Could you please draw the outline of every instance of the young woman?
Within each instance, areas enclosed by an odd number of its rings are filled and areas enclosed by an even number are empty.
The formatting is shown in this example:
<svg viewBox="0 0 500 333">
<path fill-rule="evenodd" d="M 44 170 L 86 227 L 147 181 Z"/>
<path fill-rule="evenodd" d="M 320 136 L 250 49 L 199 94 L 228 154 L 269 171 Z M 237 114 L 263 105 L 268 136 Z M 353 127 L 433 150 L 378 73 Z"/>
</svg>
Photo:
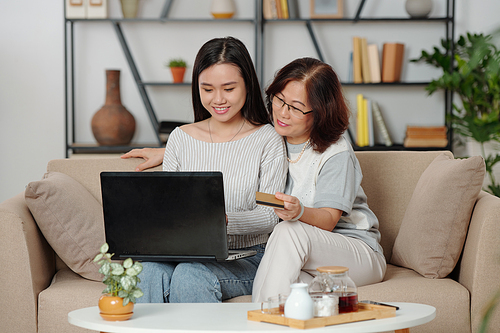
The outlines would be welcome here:
<svg viewBox="0 0 500 333">
<path fill-rule="evenodd" d="M 275 130 L 285 138 L 288 152 L 289 171 L 285 193 L 276 193 L 276 197 L 284 201 L 285 210 L 274 210 L 283 221 L 276 226 L 267 244 L 265 253 L 256 275 L 253 288 L 253 301 L 261 301 L 272 295 L 290 293 L 290 284 L 300 281 L 309 282 L 319 266 L 348 266 L 350 276 L 358 286 L 379 282 L 385 274 L 386 264 L 379 241 L 378 220 L 368 207 L 365 195 L 360 185 L 362 177 L 360 166 L 351 146 L 342 135 L 348 127 L 349 114 L 338 78 L 330 66 L 316 59 L 302 58 L 294 61 L 282 68 L 266 91 L 268 111 L 272 116 Z"/>
<path fill-rule="evenodd" d="M 252 257 L 225 263 L 189 263 L 143 262 L 140 287 L 145 294 L 137 302 L 220 302 L 224 299 L 251 294 L 253 279 L 264 250 L 264 245 L 278 220 L 272 209 L 255 205 L 255 191 L 273 193 L 284 188 L 286 176 L 285 148 L 282 139 L 271 126 L 260 91 L 253 64 L 246 48 L 239 40 L 229 37 L 213 39 L 204 44 L 198 53 L 194 63 L 192 85 L 192 98 L 195 122 L 175 129 L 170 135 L 163 158 L 163 171 L 222 171 L 223 175 L 227 219 L 228 245 L 230 249 L 254 249 L 259 253 Z M 135 153 L 131 152 L 124 157 L 133 157 Z"/>
<path fill-rule="evenodd" d="M 302 58 L 294 61 L 282 68 L 266 91 L 268 112 L 272 117 L 275 130 L 285 138 L 288 153 L 289 171 L 285 193 L 276 193 L 276 197 L 285 201 L 285 209 L 274 211 L 283 220 L 274 229 L 268 242 L 253 285 L 253 300 L 259 302 L 270 296 L 289 293 L 291 284 L 298 281 L 309 282 L 315 274 L 317 267 L 331 265 L 348 267 L 350 276 L 358 286 L 379 282 L 385 274 L 386 263 L 379 241 L 378 220 L 368 206 L 366 196 L 360 185 L 362 178 L 360 166 L 350 144 L 344 139 L 343 134 L 348 127 L 349 113 L 339 80 L 330 66 L 316 59 Z M 135 156 L 148 158 L 142 167 L 149 167 L 159 164 L 161 153 L 152 150 L 141 152 Z"/>
</svg>

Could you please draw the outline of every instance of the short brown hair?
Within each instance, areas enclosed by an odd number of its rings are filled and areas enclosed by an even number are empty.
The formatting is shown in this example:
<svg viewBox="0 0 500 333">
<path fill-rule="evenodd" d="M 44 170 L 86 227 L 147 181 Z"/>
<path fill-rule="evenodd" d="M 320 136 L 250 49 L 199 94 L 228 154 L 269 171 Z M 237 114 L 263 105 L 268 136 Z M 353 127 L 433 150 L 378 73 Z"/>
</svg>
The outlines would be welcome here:
<svg viewBox="0 0 500 333">
<path fill-rule="evenodd" d="M 317 59 L 307 57 L 294 60 L 282 68 L 275 76 L 274 80 L 266 90 L 266 102 L 269 114 L 272 118 L 272 108 L 271 97 L 283 91 L 286 85 L 292 81 L 304 82 L 308 104 L 312 108 L 314 120 L 310 136 L 312 145 L 315 151 L 322 153 L 332 144 L 338 141 L 343 133 L 347 130 L 349 123 L 350 111 L 345 100 L 341 85 L 336 74 L 331 66 Z"/>
</svg>

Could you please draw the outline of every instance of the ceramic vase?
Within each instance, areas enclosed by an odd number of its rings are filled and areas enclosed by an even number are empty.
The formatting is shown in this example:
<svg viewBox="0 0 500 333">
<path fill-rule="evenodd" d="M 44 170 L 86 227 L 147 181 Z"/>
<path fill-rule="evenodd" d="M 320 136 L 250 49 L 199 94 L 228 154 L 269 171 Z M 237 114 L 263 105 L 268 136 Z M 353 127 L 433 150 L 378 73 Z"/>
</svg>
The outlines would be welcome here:
<svg viewBox="0 0 500 333">
<path fill-rule="evenodd" d="M 95 113 L 92 119 L 91 124 L 93 134 L 97 142 L 101 145 L 126 145 L 130 143 L 135 132 L 136 123 L 133 115 L 121 104 L 120 89 L 120 70 L 106 70 L 106 94 L 105 105 Z"/>
<path fill-rule="evenodd" d="M 232 18 L 235 12 L 235 7 L 234 0 L 212 0 L 211 9 L 211 13 L 214 18 L 219 19 L 227 19 Z"/>
<path fill-rule="evenodd" d="M 127 320 L 131 318 L 133 314 L 134 303 L 130 302 L 125 306 L 123 306 L 123 298 L 107 295 L 102 295 L 99 300 L 98 305 L 100 312 L 102 318 L 108 321 L 122 321 Z"/>
<path fill-rule="evenodd" d="M 184 81 L 184 77 L 186 69 L 186 67 L 170 67 L 174 83 L 181 83 Z"/>
<path fill-rule="evenodd" d="M 137 17 L 138 8 L 139 0 L 120 0 L 123 16 L 125 18 L 133 18 Z"/>
<path fill-rule="evenodd" d="M 410 16 L 414 18 L 418 18 L 427 17 L 430 13 L 432 9 L 433 5 L 433 4 L 432 0 L 406 0 L 405 8 L 407 12 Z"/>
<path fill-rule="evenodd" d="M 307 320 L 313 318 L 314 312 L 313 302 L 308 292 L 308 284 L 304 283 L 296 283 L 291 285 L 291 292 L 286 301 L 284 311 L 285 317 L 301 320 Z"/>
</svg>

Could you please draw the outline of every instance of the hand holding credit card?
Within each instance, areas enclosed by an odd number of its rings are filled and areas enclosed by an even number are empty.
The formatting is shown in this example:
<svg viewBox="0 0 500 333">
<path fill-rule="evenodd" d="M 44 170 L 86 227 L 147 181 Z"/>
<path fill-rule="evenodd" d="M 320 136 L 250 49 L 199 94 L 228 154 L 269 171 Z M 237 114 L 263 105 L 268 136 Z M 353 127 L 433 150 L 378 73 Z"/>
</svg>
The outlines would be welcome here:
<svg viewBox="0 0 500 333">
<path fill-rule="evenodd" d="M 256 202 L 257 204 L 266 206 L 278 209 L 284 209 L 284 203 L 282 200 L 276 199 L 275 195 L 261 192 L 256 192 Z"/>
</svg>

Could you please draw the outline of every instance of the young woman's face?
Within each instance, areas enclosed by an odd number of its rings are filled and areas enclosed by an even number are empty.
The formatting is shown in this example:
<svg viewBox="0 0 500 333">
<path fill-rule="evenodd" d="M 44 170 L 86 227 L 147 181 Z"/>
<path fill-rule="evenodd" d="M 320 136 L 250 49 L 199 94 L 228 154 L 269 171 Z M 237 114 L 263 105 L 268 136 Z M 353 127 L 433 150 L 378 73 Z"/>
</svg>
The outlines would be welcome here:
<svg viewBox="0 0 500 333">
<path fill-rule="evenodd" d="M 228 64 L 216 64 L 202 71 L 199 76 L 199 88 L 202 105 L 206 108 L 215 120 L 225 122 L 239 119 L 241 115 L 240 111 L 246 100 L 246 89 L 243 77 L 241 75 L 238 67 Z"/>
<path fill-rule="evenodd" d="M 285 103 L 282 107 L 277 106 L 276 103 L 272 103 L 273 113 L 273 120 L 275 129 L 279 135 L 285 136 L 288 142 L 292 144 L 298 144 L 303 143 L 309 139 L 313 123 L 313 113 L 309 113 L 305 115 L 300 119 L 292 115 L 289 108 L 294 107 L 296 110 L 300 110 L 307 113 L 311 108 L 308 103 L 304 83 L 296 81 L 290 81 L 281 92 L 275 95 Z M 279 99 L 278 103 L 282 103 Z"/>
</svg>

